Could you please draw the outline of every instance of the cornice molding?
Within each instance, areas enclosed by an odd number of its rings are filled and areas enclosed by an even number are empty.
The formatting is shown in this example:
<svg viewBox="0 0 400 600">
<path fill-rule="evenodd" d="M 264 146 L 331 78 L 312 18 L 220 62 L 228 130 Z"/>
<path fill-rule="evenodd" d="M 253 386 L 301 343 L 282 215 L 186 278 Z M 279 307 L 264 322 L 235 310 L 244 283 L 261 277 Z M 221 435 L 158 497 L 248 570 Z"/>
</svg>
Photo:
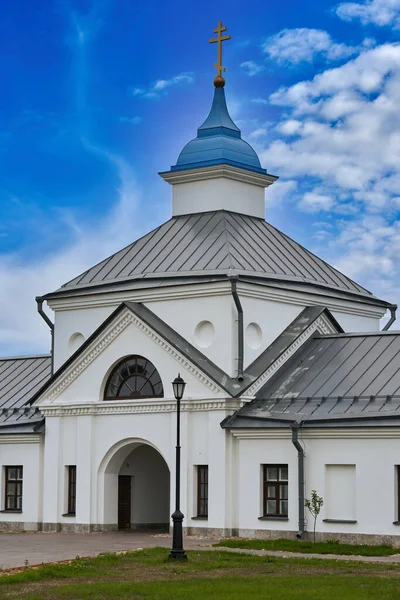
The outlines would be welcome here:
<svg viewBox="0 0 400 600">
<path fill-rule="evenodd" d="M 304 306 L 324 306 L 330 310 L 347 314 L 370 317 L 378 319 L 385 313 L 385 308 L 367 304 L 363 304 L 361 299 L 357 297 L 357 303 L 363 305 L 359 307 L 355 306 L 354 300 L 340 299 L 332 300 L 329 296 L 329 290 L 326 291 L 326 296 L 322 294 L 318 295 L 312 292 L 297 292 L 293 290 L 282 290 L 264 285 L 254 285 L 247 282 L 241 282 L 238 286 L 238 292 L 245 297 L 282 302 L 288 304 Z"/>
<path fill-rule="evenodd" d="M 230 295 L 230 283 L 226 281 L 217 281 L 213 283 L 181 284 L 177 286 L 172 285 L 164 288 L 133 290 L 110 293 L 104 291 L 100 294 L 93 293 L 82 296 L 55 298 L 48 301 L 49 307 L 56 311 L 103 307 L 107 306 L 115 307 L 124 301 L 128 301 L 148 303 L 166 300 L 182 300 L 192 298 L 214 297 Z M 326 295 L 309 292 L 300 292 L 293 290 L 283 290 L 263 284 L 262 285 L 239 281 L 238 292 L 244 297 L 281 302 L 291 305 L 302 306 L 322 305 L 333 311 L 341 313 L 380 319 L 385 310 L 384 308 L 362 303 L 360 299 L 355 300 L 338 299 L 332 300 L 327 289 Z"/>
<path fill-rule="evenodd" d="M 3 444 L 37 444 L 41 442 L 43 438 L 43 435 L 37 434 L 0 434 L 0 445 Z"/>
<path fill-rule="evenodd" d="M 230 282 L 226 281 L 219 281 L 214 283 L 188 284 L 183 283 L 180 285 L 154 289 L 128 290 L 110 294 L 104 291 L 100 294 L 93 293 L 92 295 L 69 297 L 53 299 L 49 299 L 48 304 L 50 308 L 57 311 L 86 308 L 94 308 L 107 306 L 114 307 L 125 301 L 147 303 L 174 299 L 179 300 L 189 298 L 215 297 L 219 296 L 230 295 Z"/>
<path fill-rule="evenodd" d="M 400 428 L 388 427 L 340 428 L 336 426 L 331 428 L 307 429 L 305 425 L 305 428 L 301 429 L 299 435 L 299 441 L 315 440 L 340 439 L 400 439 Z M 290 428 L 281 429 L 275 428 L 273 429 L 234 429 L 230 430 L 231 434 L 237 439 L 246 440 L 285 439 L 291 441 L 291 432 Z"/>
<path fill-rule="evenodd" d="M 254 397 L 255 395 L 261 388 L 274 374 L 316 331 L 322 334 L 327 334 L 336 333 L 336 329 L 329 319 L 322 313 L 286 350 L 278 358 L 245 392 L 245 397 Z"/>
<path fill-rule="evenodd" d="M 41 411 L 45 417 L 83 416 L 86 415 L 96 416 L 107 415 L 116 415 L 176 412 L 176 399 L 162 399 L 152 400 L 111 401 L 102 401 L 91 404 L 57 405 L 41 405 Z M 228 398 L 224 399 L 216 398 L 214 399 L 200 400 L 198 399 L 181 401 L 181 412 L 225 411 L 238 410 L 242 404 L 239 400 Z"/>
<path fill-rule="evenodd" d="M 114 339 L 118 336 L 130 325 L 135 326 L 179 363 L 183 368 L 195 377 L 215 394 L 219 393 L 226 394 L 226 392 L 215 383 L 207 378 L 203 372 L 199 369 L 157 333 L 135 315 L 126 308 L 121 314 L 91 345 L 86 351 L 75 360 L 72 364 L 44 393 L 42 397 L 38 399 L 35 404 L 41 406 L 41 403 L 51 403 L 55 401 L 74 380 L 112 343 Z"/>
<path fill-rule="evenodd" d="M 167 182 L 173 185 L 176 184 L 189 183 L 197 181 L 202 181 L 221 177 L 266 188 L 275 182 L 279 177 L 269 174 L 259 173 L 245 169 L 226 164 L 221 164 L 207 167 L 187 169 L 175 171 L 162 172 L 158 174 Z"/>
</svg>

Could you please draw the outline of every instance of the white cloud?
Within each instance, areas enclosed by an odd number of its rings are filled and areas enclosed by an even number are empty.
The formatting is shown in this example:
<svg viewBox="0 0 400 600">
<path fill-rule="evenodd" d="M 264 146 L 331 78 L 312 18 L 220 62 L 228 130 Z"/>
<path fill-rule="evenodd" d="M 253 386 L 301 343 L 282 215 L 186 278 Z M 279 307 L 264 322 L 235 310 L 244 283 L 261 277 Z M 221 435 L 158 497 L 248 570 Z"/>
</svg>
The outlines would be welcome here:
<svg viewBox="0 0 400 600">
<path fill-rule="evenodd" d="M 400 0 L 366 0 L 363 2 L 345 2 L 340 4 L 335 10 L 336 14 L 342 19 L 346 21 L 350 21 L 354 19 L 358 19 L 364 24 L 374 24 L 378 26 L 389 26 L 394 29 L 400 29 Z"/>
<path fill-rule="evenodd" d="M 400 179 L 398 172 L 400 161 L 400 114 L 398 108 L 400 101 L 400 44 L 387 44 L 364 52 L 356 58 L 337 68 L 326 70 L 310 81 L 302 81 L 288 88 L 282 88 L 271 96 L 270 103 L 283 107 L 286 119 L 276 128 L 282 137 L 274 140 L 261 154 L 262 161 L 282 176 L 290 178 L 301 176 L 315 178 L 319 187 L 332 188 L 335 196 L 343 193 L 342 203 L 363 203 L 369 211 L 391 206 L 400 196 Z M 296 137 L 291 140 L 288 136 L 295 133 Z M 332 198 L 332 189 L 329 194 Z"/>
<path fill-rule="evenodd" d="M 306 192 L 298 205 L 306 212 L 313 213 L 321 211 L 327 211 L 331 210 L 334 204 L 334 200 L 328 195 L 315 192 Z"/>
<path fill-rule="evenodd" d="M 256 138 L 263 136 L 265 136 L 267 132 L 267 129 L 262 127 L 253 131 L 249 134 L 249 138 L 255 139 Z"/>
<path fill-rule="evenodd" d="M 277 34 L 266 39 L 262 47 L 264 51 L 270 59 L 282 64 L 286 63 L 297 64 L 304 62 L 311 62 L 316 58 L 323 58 L 329 61 L 341 59 L 348 57 L 356 53 L 357 49 L 353 48 L 341 43 L 335 43 L 327 32 L 322 30 L 303 28 L 285 29 Z"/>
<path fill-rule="evenodd" d="M 247 75 L 252 76 L 256 75 L 265 70 L 265 66 L 255 63 L 257 62 L 251 61 L 246 61 L 240 64 L 240 66 L 246 71 Z"/>
<path fill-rule="evenodd" d="M 179 85 L 192 83 L 195 81 L 194 74 L 190 72 L 185 72 L 167 79 L 160 79 L 151 84 L 149 87 L 136 87 L 132 89 L 132 95 L 145 98 L 158 98 L 162 95 L 166 95 L 168 92 L 168 88 Z"/>
<path fill-rule="evenodd" d="M 267 209 L 272 206 L 282 205 L 284 202 L 289 201 L 292 196 L 295 195 L 298 185 L 297 181 L 291 180 L 283 181 L 279 180 L 272 185 L 267 188 L 266 193 L 266 203 Z"/>
<path fill-rule="evenodd" d="M 289 119 L 280 123 L 276 126 L 276 130 L 283 135 L 290 136 L 298 134 L 302 128 L 302 122 L 298 120 L 294 119 Z"/>
</svg>

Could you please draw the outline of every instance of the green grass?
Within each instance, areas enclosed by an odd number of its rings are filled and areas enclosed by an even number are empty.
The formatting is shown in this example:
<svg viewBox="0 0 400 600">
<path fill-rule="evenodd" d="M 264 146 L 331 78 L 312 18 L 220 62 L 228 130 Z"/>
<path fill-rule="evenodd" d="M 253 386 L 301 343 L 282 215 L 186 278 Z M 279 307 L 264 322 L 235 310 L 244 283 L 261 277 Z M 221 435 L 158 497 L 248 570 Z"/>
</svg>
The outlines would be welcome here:
<svg viewBox="0 0 400 600">
<path fill-rule="evenodd" d="M 400 596 L 399 566 L 394 565 L 318 559 L 256 556 L 220 551 L 189 551 L 187 563 L 168 560 L 168 549 L 156 548 L 119 555 L 109 554 L 90 559 L 78 558 L 69 564 L 49 565 L 37 568 L 27 568 L 16 574 L 4 574 L 0 579 L 0 600 L 14 599 L 35 600 L 78 600 L 141 599 L 168 600 L 195 599 L 242 600 L 248 599 L 275 600 L 362 600 L 366 599 L 397 600 Z"/>
<path fill-rule="evenodd" d="M 230 538 L 221 541 L 213 546 L 220 547 L 238 548 L 247 549 L 266 550 L 321 554 L 352 555 L 377 557 L 384 556 L 388 556 L 396 554 L 400 554 L 400 548 L 395 548 L 388 545 L 357 545 L 343 544 L 337 541 L 319 542 L 314 543 L 305 541 L 289 540 L 284 539 L 272 540 L 251 540 L 235 539 Z"/>
</svg>

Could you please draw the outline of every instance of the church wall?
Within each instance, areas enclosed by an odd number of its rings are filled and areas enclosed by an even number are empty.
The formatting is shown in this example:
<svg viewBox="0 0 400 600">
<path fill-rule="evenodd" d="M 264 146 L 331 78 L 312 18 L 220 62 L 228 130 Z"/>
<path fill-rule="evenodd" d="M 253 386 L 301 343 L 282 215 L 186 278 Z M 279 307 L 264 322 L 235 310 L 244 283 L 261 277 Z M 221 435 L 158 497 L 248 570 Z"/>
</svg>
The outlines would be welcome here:
<svg viewBox="0 0 400 600">
<path fill-rule="evenodd" d="M 114 305 L 102 307 L 92 307 L 85 309 L 79 309 L 56 311 L 54 319 L 55 324 L 54 345 L 54 367 L 56 371 L 79 347 L 79 339 L 75 342 L 77 333 L 82 334 L 84 339 L 80 338 L 81 343 L 91 335 L 111 313 L 117 307 L 118 303 Z"/>
<path fill-rule="evenodd" d="M 178 299 L 169 301 L 147 302 L 146 306 L 161 318 L 223 370 L 232 376 L 236 376 L 236 325 L 237 315 L 230 292 L 229 290 L 227 294 L 208 297 Z"/>
<path fill-rule="evenodd" d="M 251 215 L 257 217 L 264 218 L 265 206 L 265 192 L 264 187 L 222 177 L 211 179 L 178 184 L 173 184 L 173 215 L 200 213 L 218 210 L 228 210 L 228 211 Z"/>
<path fill-rule="evenodd" d="M 259 532 L 272 530 L 281 531 L 297 531 L 298 523 L 297 457 L 297 453 L 290 441 L 281 439 L 245 440 L 239 439 L 238 444 L 238 458 L 237 465 L 238 487 L 238 523 L 239 535 L 254 537 Z M 266 520 L 259 519 L 263 516 L 262 505 L 262 464 L 287 464 L 289 469 L 289 520 L 276 519 Z"/>
<path fill-rule="evenodd" d="M 108 347 L 97 354 L 95 360 L 86 367 L 80 374 L 78 380 L 65 388 L 60 399 L 61 403 L 81 403 L 102 401 L 108 374 L 121 359 L 131 354 L 139 354 L 151 360 L 159 372 L 163 383 L 165 399 L 173 397 L 171 382 L 177 375 L 180 370 L 187 381 L 187 397 L 200 398 L 217 395 L 213 390 L 208 390 L 196 376 L 189 372 L 185 372 L 185 366 L 181 364 L 161 346 L 133 324 L 128 324 L 112 341 Z"/>
<path fill-rule="evenodd" d="M 244 368 L 248 366 L 273 342 L 292 321 L 296 318 L 305 307 L 300 305 L 286 304 L 282 302 L 248 297 L 244 295 L 241 299 L 244 315 L 245 349 L 245 353 Z"/>
<path fill-rule="evenodd" d="M 305 450 L 305 497 L 310 498 L 313 488 L 325 501 L 318 519 L 316 531 L 318 539 L 338 539 L 351 543 L 392 543 L 400 546 L 399 522 L 397 489 L 397 467 L 400 463 L 400 439 L 396 430 L 391 440 L 389 434 L 371 432 L 370 438 L 362 429 L 362 435 L 355 432 L 353 439 L 349 437 L 349 429 L 342 436 L 338 430 L 334 430 L 335 435 L 328 431 L 316 434 L 304 432 L 301 442 Z M 232 520 L 234 530 L 238 536 L 263 538 L 294 537 L 298 530 L 298 484 L 297 453 L 290 439 L 290 433 L 276 430 L 270 439 L 236 439 L 237 449 L 237 463 L 233 470 L 237 477 L 237 521 Z M 288 519 L 262 518 L 262 464 L 287 464 L 289 469 L 289 508 Z M 306 531 L 313 532 L 313 519 L 306 509 Z M 233 485 L 230 493 L 235 497 Z"/>
<path fill-rule="evenodd" d="M 344 533 L 356 536 L 360 534 L 387 535 L 400 536 L 400 528 L 392 523 L 399 520 L 397 512 L 397 477 L 395 466 L 400 464 L 400 439 L 373 439 L 372 434 L 370 439 L 361 439 L 357 436 L 353 439 L 304 439 L 306 457 L 306 492 L 309 496 L 312 489 L 316 489 L 325 500 L 318 523 L 319 532 Z M 355 520 L 357 523 L 333 523 L 323 522 L 327 519 L 342 519 Z M 337 466 L 342 465 L 342 469 L 336 469 L 337 479 L 330 477 L 328 465 Z M 352 501 L 343 502 L 343 496 L 355 495 Z M 349 465 L 353 465 L 353 478 L 349 472 Z M 309 528 L 312 522 L 309 517 Z M 331 485 L 339 481 L 339 485 Z"/>
<path fill-rule="evenodd" d="M 381 328 L 380 319 L 361 315 L 347 314 L 344 312 L 332 311 L 332 315 L 334 316 L 341 326 L 345 332 L 366 332 L 379 331 Z"/>
<path fill-rule="evenodd" d="M 0 435 L 0 464 L 1 468 L 0 485 L 0 531 L 36 531 L 41 529 L 42 513 L 43 458 L 43 436 L 33 436 L 26 436 L 24 441 L 18 443 L 16 435 L 15 443 L 5 442 Z M 5 507 L 5 466 L 23 466 L 23 487 L 22 512 L 3 512 Z"/>
</svg>

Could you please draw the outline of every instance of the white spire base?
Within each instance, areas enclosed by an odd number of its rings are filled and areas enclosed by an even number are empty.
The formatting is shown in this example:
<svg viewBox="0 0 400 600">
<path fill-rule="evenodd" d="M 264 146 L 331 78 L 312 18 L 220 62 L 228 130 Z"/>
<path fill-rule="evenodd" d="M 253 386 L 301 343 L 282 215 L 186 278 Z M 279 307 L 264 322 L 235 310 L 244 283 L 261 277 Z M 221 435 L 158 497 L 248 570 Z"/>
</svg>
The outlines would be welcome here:
<svg viewBox="0 0 400 600">
<path fill-rule="evenodd" d="M 171 171 L 160 173 L 162 178 L 173 186 L 173 216 L 223 210 L 244 214 L 260 218 L 265 218 L 265 188 L 275 182 L 277 177 L 272 175 L 255 172 L 224 164 L 214 166 L 176 171 Z"/>
</svg>

